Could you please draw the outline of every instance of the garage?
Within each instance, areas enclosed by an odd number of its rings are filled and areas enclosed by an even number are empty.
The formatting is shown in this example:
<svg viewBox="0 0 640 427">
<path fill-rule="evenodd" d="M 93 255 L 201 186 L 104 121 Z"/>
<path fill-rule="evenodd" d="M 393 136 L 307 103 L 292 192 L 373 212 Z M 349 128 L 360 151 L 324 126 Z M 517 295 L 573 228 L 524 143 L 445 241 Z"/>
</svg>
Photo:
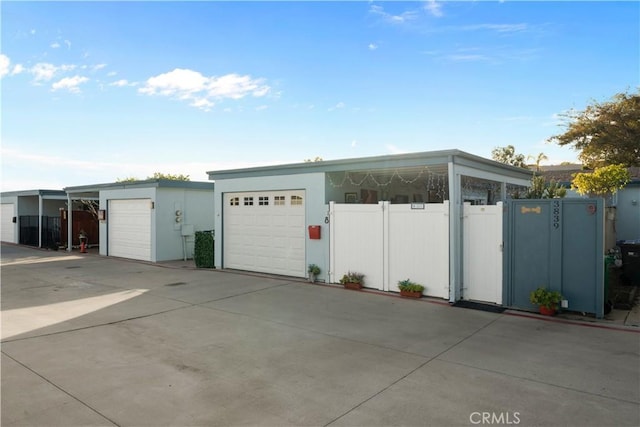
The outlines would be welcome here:
<svg viewBox="0 0 640 427">
<path fill-rule="evenodd" d="M 15 216 L 15 205 L 12 203 L 2 203 L 0 212 L 1 218 L 0 230 L 1 230 L 0 240 L 4 242 L 16 243 L 15 228 L 16 228 L 13 219 Z"/>
<path fill-rule="evenodd" d="M 224 208 L 223 213 L 224 267 L 227 268 L 299 277 L 306 277 L 305 260 L 305 190 L 280 191 L 225 193 L 223 198 Z"/>
<path fill-rule="evenodd" d="M 151 261 L 151 219 L 152 201 L 149 199 L 126 199 L 121 200 L 109 200 L 108 205 L 108 255 L 113 256 L 147 261 Z"/>
</svg>

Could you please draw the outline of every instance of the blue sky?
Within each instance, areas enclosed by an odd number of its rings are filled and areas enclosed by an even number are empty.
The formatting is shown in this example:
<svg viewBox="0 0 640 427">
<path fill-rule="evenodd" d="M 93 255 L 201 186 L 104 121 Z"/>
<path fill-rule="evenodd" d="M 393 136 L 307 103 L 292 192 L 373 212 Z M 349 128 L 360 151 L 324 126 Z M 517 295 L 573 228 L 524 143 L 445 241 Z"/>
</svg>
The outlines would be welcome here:
<svg viewBox="0 0 640 427">
<path fill-rule="evenodd" d="M 320 155 L 324 160 L 455 148 L 489 158 L 493 147 L 511 145 L 525 155 L 547 154 L 550 163 L 575 160 L 576 152 L 544 142 L 547 138 L 561 131 L 559 115 L 571 108 L 581 109 L 594 100 L 605 101 L 618 92 L 636 89 L 640 83 L 640 4 L 636 2 L 365 2 L 66 2 L 58 3 L 2 1 L 1 10 L 0 82 L 1 86 L 2 191 L 107 183 L 126 177 L 144 178 L 156 171 L 189 174 L 193 180 L 207 180 L 206 171 L 303 161 Z"/>
</svg>

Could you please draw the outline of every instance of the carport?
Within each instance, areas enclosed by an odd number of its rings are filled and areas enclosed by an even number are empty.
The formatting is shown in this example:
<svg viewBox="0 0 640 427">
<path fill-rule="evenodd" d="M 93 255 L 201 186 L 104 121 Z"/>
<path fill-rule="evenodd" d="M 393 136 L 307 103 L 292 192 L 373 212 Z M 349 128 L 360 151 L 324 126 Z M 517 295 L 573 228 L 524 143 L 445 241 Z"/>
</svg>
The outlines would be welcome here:
<svg viewBox="0 0 640 427">
<path fill-rule="evenodd" d="M 1 220 L 0 228 L 2 232 L 1 241 L 39 247 L 54 247 L 60 240 L 60 211 L 65 209 L 66 193 L 61 190 L 52 190 L 39 189 L 19 191 L 5 192 L 1 194 Z"/>
</svg>

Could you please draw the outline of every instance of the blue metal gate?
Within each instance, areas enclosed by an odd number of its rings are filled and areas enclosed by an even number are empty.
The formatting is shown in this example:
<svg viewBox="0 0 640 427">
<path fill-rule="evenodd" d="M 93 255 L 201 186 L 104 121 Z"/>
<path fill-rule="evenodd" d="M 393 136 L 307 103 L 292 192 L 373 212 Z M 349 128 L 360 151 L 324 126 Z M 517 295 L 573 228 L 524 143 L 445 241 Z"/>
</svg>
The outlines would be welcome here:
<svg viewBox="0 0 640 427">
<path fill-rule="evenodd" d="M 560 291 L 568 303 L 567 310 L 596 314 L 599 319 L 604 315 L 604 211 L 602 199 L 545 199 L 543 200 L 514 200 L 508 202 L 504 225 L 504 280 L 503 285 L 504 305 L 516 308 L 534 309 L 529 300 L 530 292 L 541 286 Z"/>
</svg>

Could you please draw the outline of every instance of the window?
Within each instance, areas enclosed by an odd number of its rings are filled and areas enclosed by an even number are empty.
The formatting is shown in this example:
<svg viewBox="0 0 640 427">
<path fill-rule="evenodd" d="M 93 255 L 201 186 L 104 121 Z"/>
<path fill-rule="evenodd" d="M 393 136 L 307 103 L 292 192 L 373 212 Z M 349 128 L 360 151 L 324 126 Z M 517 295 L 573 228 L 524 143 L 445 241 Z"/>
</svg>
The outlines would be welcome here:
<svg viewBox="0 0 640 427">
<path fill-rule="evenodd" d="M 239 197 L 234 197 L 230 199 L 230 206 L 239 206 Z"/>
<path fill-rule="evenodd" d="M 303 203 L 303 198 L 300 196 L 292 195 L 291 198 L 291 205 L 294 206 L 301 206 Z"/>
<path fill-rule="evenodd" d="M 260 196 L 259 199 L 259 203 L 257 203 L 261 206 L 268 206 L 269 204 L 269 197 L 267 196 Z"/>
<path fill-rule="evenodd" d="M 285 204 L 285 196 L 274 196 L 274 205 L 279 206 L 284 206 Z"/>
<path fill-rule="evenodd" d="M 244 206 L 253 206 L 253 197 L 244 197 Z"/>
</svg>

